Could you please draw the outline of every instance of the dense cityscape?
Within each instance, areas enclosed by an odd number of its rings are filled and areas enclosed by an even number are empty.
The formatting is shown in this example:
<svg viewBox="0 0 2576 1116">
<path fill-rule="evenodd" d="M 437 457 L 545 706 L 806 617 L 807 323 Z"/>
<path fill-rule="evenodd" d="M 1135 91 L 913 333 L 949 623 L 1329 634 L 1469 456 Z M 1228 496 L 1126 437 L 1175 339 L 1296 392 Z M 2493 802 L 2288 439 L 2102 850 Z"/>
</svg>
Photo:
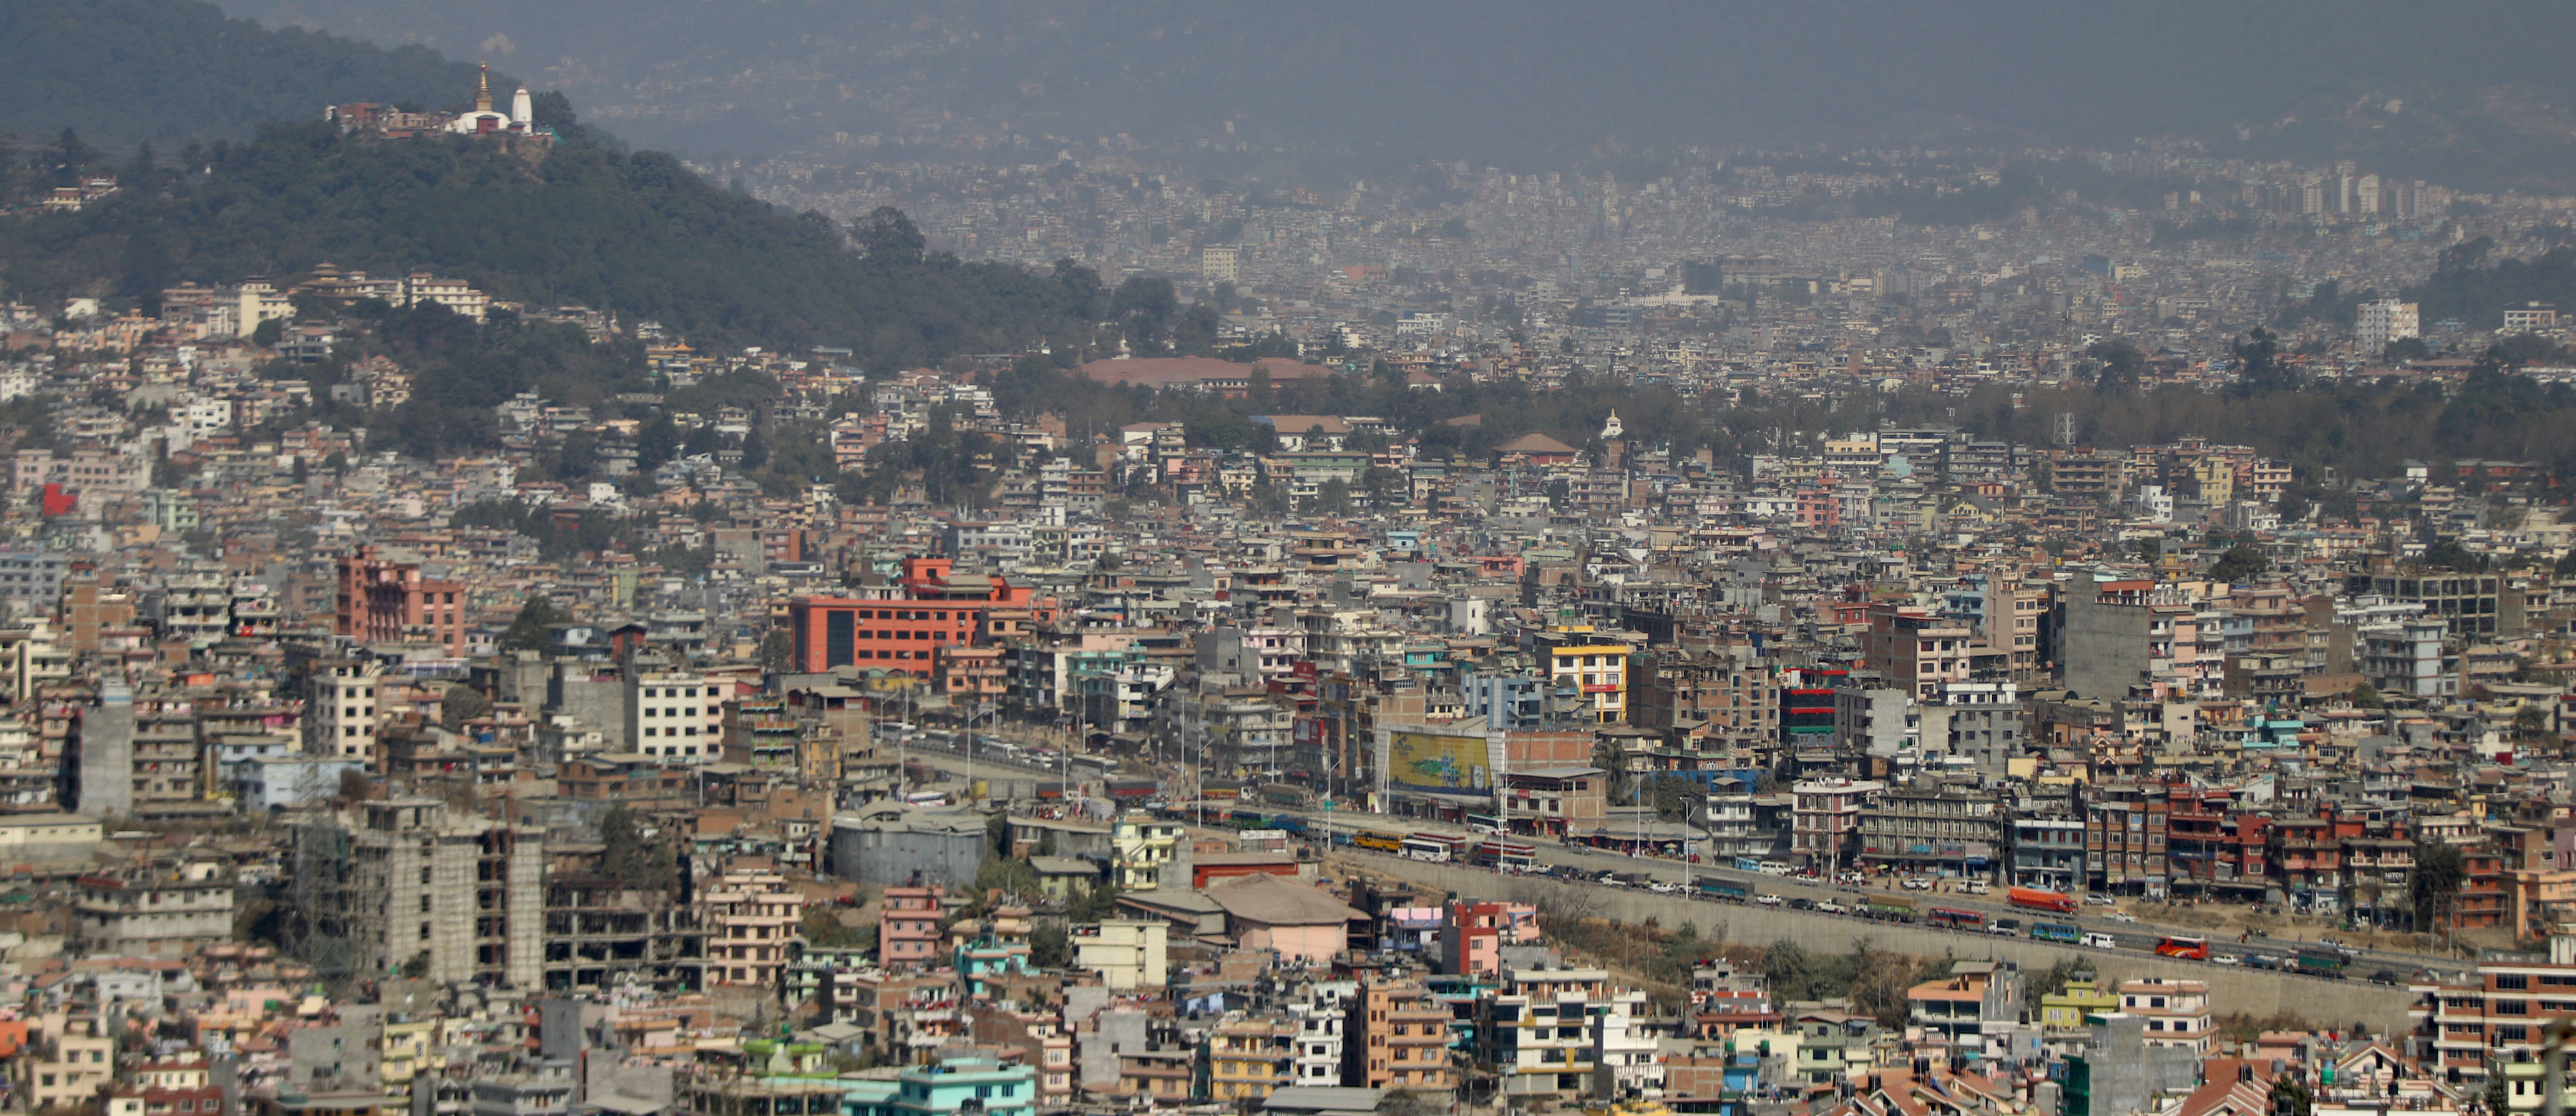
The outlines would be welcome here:
<svg viewBox="0 0 2576 1116">
<path fill-rule="evenodd" d="M 2558 298 L 2576 298 L 2576 192 L 2441 181 L 2351 158 L 2254 160 L 2192 144 L 1624 150 L 1535 172 L 1431 155 L 1364 173 L 1210 172 L 1211 142 L 948 130 L 938 149 L 862 135 L 821 153 L 686 157 L 631 151 L 508 75 L 424 54 L 382 55 L 451 83 L 421 102 L 360 85 L 319 112 L 182 152 L 53 132 L 0 147 L 0 986 L 0 1111 L 63 1116 L 1016 1116 L 1162 1111 L 1303 1116 L 2256 1116 L 2557 1113 L 2576 990 L 2576 361 Z"/>
</svg>

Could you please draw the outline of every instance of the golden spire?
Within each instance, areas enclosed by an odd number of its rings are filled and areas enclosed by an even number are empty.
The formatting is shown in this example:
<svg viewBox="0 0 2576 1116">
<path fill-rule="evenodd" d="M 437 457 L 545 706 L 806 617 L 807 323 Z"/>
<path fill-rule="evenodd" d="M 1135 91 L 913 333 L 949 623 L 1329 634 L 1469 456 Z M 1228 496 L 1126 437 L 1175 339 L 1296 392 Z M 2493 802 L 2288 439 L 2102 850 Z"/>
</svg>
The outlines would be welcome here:
<svg viewBox="0 0 2576 1116">
<path fill-rule="evenodd" d="M 475 102 L 475 112 L 492 112 L 492 101 L 489 84 L 488 62 L 480 65 L 480 75 L 478 81 L 478 90 Z"/>
</svg>

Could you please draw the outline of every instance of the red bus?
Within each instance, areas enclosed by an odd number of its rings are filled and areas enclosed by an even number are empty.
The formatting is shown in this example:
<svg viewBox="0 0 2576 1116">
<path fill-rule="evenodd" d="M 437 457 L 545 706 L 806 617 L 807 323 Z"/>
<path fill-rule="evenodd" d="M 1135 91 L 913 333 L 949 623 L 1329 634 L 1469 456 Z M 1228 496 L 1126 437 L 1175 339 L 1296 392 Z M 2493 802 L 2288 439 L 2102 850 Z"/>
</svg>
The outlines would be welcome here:
<svg viewBox="0 0 2576 1116">
<path fill-rule="evenodd" d="M 1980 912 L 1936 907 L 1928 912 L 1929 922 L 1938 927 L 1973 928 L 1983 925 L 1984 917 Z"/>
<path fill-rule="evenodd" d="M 2067 893 L 2015 886 L 2008 891 L 2008 901 L 2012 906 L 2068 914 L 2076 912 L 2078 908 L 2078 901 Z"/>
<path fill-rule="evenodd" d="M 2156 948 L 2158 955 L 2183 959 L 2206 960 L 2210 957 L 2210 948 L 2206 939 L 2190 937 L 2169 937 L 2161 938 Z"/>
</svg>

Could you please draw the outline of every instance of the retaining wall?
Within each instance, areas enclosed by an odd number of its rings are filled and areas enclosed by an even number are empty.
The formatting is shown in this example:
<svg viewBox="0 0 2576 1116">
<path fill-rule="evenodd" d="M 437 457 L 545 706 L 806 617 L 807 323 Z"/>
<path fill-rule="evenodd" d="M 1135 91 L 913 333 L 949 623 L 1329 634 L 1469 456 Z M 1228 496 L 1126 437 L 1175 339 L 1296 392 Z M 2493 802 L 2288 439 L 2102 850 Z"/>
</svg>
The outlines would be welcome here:
<svg viewBox="0 0 2576 1116">
<path fill-rule="evenodd" d="M 1633 924 L 1652 918 L 1667 929 L 1691 922 L 1703 936 L 1756 945 L 1788 939 L 1813 952 L 1843 952 L 1862 939 L 1877 948 L 1915 955 L 2012 960 L 2026 972 L 2042 971 L 2067 958 L 2082 958 L 2106 981 L 2147 977 L 2189 978 L 2208 982 L 2216 1011 L 2266 1017 L 2286 1009 L 2320 1027 L 2341 1030 L 2359 1022 L 2384 1035 L 2407 1030 L 2407 990 L 2354 979 L 2334 980 L 2168 958 L 2132 951 L 2108 951 L 1978 933 L 1964 933 L 1764 906 L 1730 903 L 1529 876 L 1503 876 L 1466 866 L 1336 852 L 1335 857 L 1357 871 L 1443 889 L 1461 897 L 1526 901 L 1556 912 L 1578 911 Z"/>
</svg>

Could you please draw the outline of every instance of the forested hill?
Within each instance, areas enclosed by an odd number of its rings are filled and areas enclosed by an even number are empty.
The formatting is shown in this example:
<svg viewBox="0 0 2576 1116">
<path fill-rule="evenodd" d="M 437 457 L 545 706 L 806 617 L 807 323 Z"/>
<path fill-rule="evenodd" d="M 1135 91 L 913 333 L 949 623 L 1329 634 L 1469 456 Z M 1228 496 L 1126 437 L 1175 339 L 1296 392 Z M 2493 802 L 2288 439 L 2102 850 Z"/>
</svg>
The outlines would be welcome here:
<svg viewBox="0 0 2576 1116">
<path fill-rule="evenodd" d="M 928 362 L 957 351 L 1005 351 L 1045 341 L 1084 341 L 1102 294 L 1087 268 L 1050 276 L 923 252 L 921 234 L 889 210 L 864 232 L 856 249 L 820 215 L 796 215 L 714 187 L 665 154 L 617 152 L 576 140 L 545 152 L 462 136 L 401 140 L 342 135 L 321 122 L 270 125 L 253 142 L 199 152 L 185 170 L 117 165 L 121 190 L 79 212 L 0 218 L 0 285 L 17 298 L 100 292 L 140 306 L 182 280 L 221 285 L 250 276 L 292 277 L 326 261 L 379 275 L 424 269 L 471 281 L 496 297 L 547 306 L 577 304 L 659 321 L 701 344 L 847 345 L 873 368 Z M 21 171 L 20 196 L 37 187 Z"/>
<path fill-rule="evenodd" d="M 91 144 L 122 154 L 147 141 L 170 153 L 189 140 L 244 139 L 269 120 L 316 118 L 326 104 L 366 101 L 443 106 L 462 102 L 471 96 L 476 68 L 416 45 L 389 49 L 298 28 L 267 29 L 252 21 L 227 18 L 216 6 L 194 0 L 8 0 L 0 5 L 0 129 L 25 141 L 49 140 L 68 126 Z"/>
</svg>

